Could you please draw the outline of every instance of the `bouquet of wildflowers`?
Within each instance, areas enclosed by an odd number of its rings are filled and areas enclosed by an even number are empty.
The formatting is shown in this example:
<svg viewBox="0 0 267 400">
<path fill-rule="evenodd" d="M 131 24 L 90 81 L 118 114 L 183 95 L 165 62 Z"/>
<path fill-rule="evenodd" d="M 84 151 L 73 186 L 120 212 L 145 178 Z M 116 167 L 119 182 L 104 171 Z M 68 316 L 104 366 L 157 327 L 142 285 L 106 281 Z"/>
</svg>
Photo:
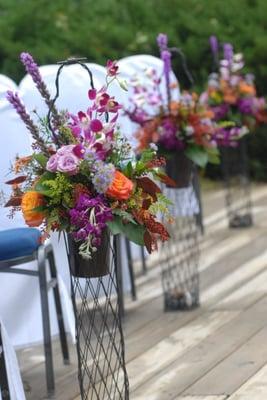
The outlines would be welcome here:
<svg viewBox="0 0 267 400">
<path fill-rule="evenodd" d="M 219 47 L 216 37 L 212 36 L 210 40 L 211 47 L 215 62 L 218 67 L 219 71 L 210 75 L 209 77 L 207 90 L 201 96 L 201 102 L 209 106 L 213 112 L 215 121 L 225 121 L 225 127 L 221 130 L 217 136 L 217 141 L 220 146 L 234 146 L 239 145 L 237 141 L 252 129 L 259 123 L 267 122 L 267 107 L 264 99 L 257 96 L 253 75 L 241 73 L 245 63 L 242 54 L 234 54 L 232 45 L 228 43 L 224 44 L 224 56 L 222 60 L 219 60 Z"/>
<path fill-rule="evenodd" d="M 151 143 L 156 144 L 160 153 L 165 155 L 167 158 L 178 152 L 184 152 L 186 156 L 199 166 L 205 166 L 208 161 L 218 163 L 218 154 L 215 136 L 219 128 L 213 118 L 213 114 L 211 110 L 207 108 L 205 104 L 201 104 L 196 93 L 185 91 L 180 95 L 179 100 L 174 100 L 173 91 L 177 89 L 176 85 L 170 83 L 171 63 L 171 49 L 167 48 L 168 40 L 166 34 L 160 34 L 157 39 L 164 68 L 162 75 L 158 76 L 156 71 L 150 69 L 145 72 L 147 80 L 143 84 L 138 77 L 132 81 L 134 93 L 131 100 L 133 105 L 132 109 L 126 111 L 132 121 L 136 122 L 140 127 L 136 135 L 138 140 L 138 151 L 142 152 Z M 164 80 L 166 92 L 162 93 L 160 89 L 160 82 Z"/>
<path fill-rule="evenodd" d="M 135 159 L 128 143 L 119 131 L 116 125 L 119 111 L 121 107 L 115 99 L 108 94 L 108 87 L 114 79 L 118 80 L 118 67 L 116 62 L 108 61 L 107 70 L 106 85 L 98 91 L 92 86 L 88 92 L 89 108 L 74 115 L 67 111 L 59 112 L 42 79 L 37 65 L 29 54 L 21 53 L 21 60 L 32 77 L 40 93 L 44 99 L 51 113 L 51 118 L 39 118 L 37 125 L 26 110 L 17 94 L 9 91 L 7 97 L 31 133 L 33 140 L 33 154 L 17 159 L 12 170 L 19 175 L 6 183 L 13 186 L 13 195 L 5 206 L 12 206 L 14 210 L 21 209 L 26 223 L 30 226 L 41 226 L 45 237 L 51 231 L 67 231 L 79 245 L 79 253 L 85 258 L 91 258 L 100 246 L 104 230 L 108 229 L 114 234 L 122 233 L 135 243 L 146 246 L 149 252 L 156 248 L 158 238 L 165 242 L 169 237 L 168 232 L 162 223 L 157 220 L 156 215 L 161 212 L 168 214 L 168 201 L 163 195 L 154 180 L 169 181 L 161 169 L 165 160 L 156 157 L 154 148 L 148 148 L 139 160 Z"/>
</svg>

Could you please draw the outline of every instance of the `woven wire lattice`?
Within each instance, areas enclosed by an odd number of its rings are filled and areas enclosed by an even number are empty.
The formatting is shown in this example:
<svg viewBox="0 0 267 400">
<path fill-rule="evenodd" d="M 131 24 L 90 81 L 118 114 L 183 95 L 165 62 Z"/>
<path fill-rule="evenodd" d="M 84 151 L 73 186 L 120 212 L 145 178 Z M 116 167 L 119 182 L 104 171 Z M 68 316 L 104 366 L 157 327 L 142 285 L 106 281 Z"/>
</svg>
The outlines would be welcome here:
<svg viewBox="0 0 267 400">
<path fill-rule="evenodd" d="M 199 305 L 199 274 L 198 270 L 199 260 L 199 247 L 198 243 L 199 229 L 196 216 L 199 212 L 199 205 L 197 197 L 192 185 L 187 188 L 179 189 L 165 188 L 164 193 L 173 203 L 171 212 L 174 217 L 174 223 L 168 226 L 171 239 L 163 245 L 162 250 L 163 258 L 161 262 L 162 270 L 162 284 L 164 296 L 164 307 L 165 311 L 193 309 Z"/>
<path fill-rule="evenodd" d="M 102 277 L 96 278 L 79 278 L 71 275 L 72 300 L 74 305 L 76 322 L 76 333 L 78 360 L 78 375 L 82 400 L 125 400 L 129 399 L 129 386 L 125 363 L 124 341 L 121 322 L 121 317 L 117 273 L 119 253 L 119 241 L 114 239 L 110 249 L 108 260 L 109 274 Z M 69 256 L 70 264 L 72 259 Z"/>
<path fill-rule="evenodd" d="M 222 168 L 226 193 L 225 197 L 227 212 L 229 227 L 234 228 L 248 227 L 253 224 L 252 215 L 251 188 L 248 168 L 247 147 L 247 142 L 245 137 L 240 140 L 238 147 L 232 148 L 221 148 L 222 164 Z"/>
</svg>

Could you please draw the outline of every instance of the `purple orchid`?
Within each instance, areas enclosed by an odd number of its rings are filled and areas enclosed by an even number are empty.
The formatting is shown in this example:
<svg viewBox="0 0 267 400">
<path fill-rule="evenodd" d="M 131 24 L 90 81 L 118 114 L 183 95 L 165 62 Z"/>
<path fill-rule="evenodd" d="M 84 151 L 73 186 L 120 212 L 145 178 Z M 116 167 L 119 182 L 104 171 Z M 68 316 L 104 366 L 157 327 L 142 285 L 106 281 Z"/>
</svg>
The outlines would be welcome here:
<svg viewBox="0 0 267 400">
<path fill-rule="evenodd" d="M 102 194 L 92 198 L 89 194 L 81 194 L 76 203 L 74 208 L 70 209 L 69 213 L 70 217 L 70 222 L 73 228 L 72 234 L 75 240 L 84 242 L 80 246 L 80 254 L 86 257 L 91 256 L 94 251 L 101 245 L 101 240 L 103 231 L 106 227 L 107 222 L 113 219 L 112 211 L 110 207 L 108 207 Z"/>
<path fill-rule="evenodd" d="M 119 66 L 117 65 L 117 61 L 108 60 L 106 65 L 107 71 L 107 75 L 111 77 L 113 77 L 117 75 L 118 73 Z"/>
</svg>

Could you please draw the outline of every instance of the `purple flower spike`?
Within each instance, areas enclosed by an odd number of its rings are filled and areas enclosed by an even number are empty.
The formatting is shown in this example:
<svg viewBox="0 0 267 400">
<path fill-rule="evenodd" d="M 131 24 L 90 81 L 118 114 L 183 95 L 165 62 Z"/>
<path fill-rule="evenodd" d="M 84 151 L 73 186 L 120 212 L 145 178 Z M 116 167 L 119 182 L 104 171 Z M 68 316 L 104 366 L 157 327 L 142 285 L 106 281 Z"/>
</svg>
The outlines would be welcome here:
<svg viewBox="0 0 267 400">
<path fill-rule="evenodd" d="M 24 66 L 27 72 L 32 78 L 39 92 L 45 101 L 49 109 L 51 108 L 51 110 L 53 117 L 52 121 L 53 123 L 54 129 L 56 129 L 60 126 L 61 122 L 60 116 L 53 103 L 49 92 L 46 85 L 43 80 L 40 73 L 39 68 L 37 64 L 34 60 L 30 53 L 22 52 L 20 56 L 20 59 Z M 54 138 L 57 143 L 57 136 L 53 133 Z"/>
<path fill-rule="evenodd" d="M 23 63 L 28 74 L 31 75 L 32 78 L 37 87 L 41 85 L 42 85 L 42 78 L 40 74 L 38 66 L 31 55 L 31 54 L 24 52 L 22 52 L 20 56 L 20 59 L 22 63 Z"/>
<path fill-rule="evenodd" d="M 157 43 L 159 47 L 160 51 L 165 50 L 167 49 L 168 41 L 168 36 L 166 34 L 160 33 L 157 37 Z"/>
<path fill-rule="evenodd" d="M 224 56 L 225 60 L 226 60 L 230 63 L 232 62 L 233 58 L 233 46 L 229 43 L 225 43 L 223 48 L 224 50 Z"/>
<path fill-rule="evenodd" d="M 219 48 L 218 43 L 217 37 L 215 35 L 211 35 L 209 39 L 211 50 L 213 54 L 213 56 L 216 56 L 218 53 Z"/>
</svg>

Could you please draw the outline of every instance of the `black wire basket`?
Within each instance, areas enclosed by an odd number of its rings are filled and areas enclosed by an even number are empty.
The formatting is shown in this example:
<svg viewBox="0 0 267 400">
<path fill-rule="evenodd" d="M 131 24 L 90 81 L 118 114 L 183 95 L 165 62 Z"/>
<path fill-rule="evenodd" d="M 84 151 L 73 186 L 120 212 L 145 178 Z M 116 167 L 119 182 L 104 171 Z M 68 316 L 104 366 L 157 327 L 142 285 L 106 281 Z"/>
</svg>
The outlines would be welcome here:
<svg viewBox="0 0 267 400">
<path fill-rule="evenodd" d="M 90 260 L 83 259 L 79 254 L 79 242 L 75 242 L 69 234 L 64 234 L 65 242 L 69 264 L 71 279 L 71 293 L 74 310 L 76 326 L 76 339 L 78 363 L 78 376 L 81 398 L 83 400 L 105 400 L 129 400 L 129 384 L 125 365 L 124 340 L 121 321 L 122 307 L 122 292 L 121 287 L 119 266 L 121 258 L 118 237 L 111 237 L 105 230 L 102 240 L 102 246 L 95 252 Z M 48 114 L 48 124 L 53 134 L 52 120 L 52 110 L 59 95 L 59 79 L 62 69 L 67 65 L 78 64 L 88 72 L 91 88 L 94 89 L 93 78 L 91 71 L 83 61 L 85 59 L 71 59 L 60 63 L 56 78 L 56 93 Z"/>
</svg>

